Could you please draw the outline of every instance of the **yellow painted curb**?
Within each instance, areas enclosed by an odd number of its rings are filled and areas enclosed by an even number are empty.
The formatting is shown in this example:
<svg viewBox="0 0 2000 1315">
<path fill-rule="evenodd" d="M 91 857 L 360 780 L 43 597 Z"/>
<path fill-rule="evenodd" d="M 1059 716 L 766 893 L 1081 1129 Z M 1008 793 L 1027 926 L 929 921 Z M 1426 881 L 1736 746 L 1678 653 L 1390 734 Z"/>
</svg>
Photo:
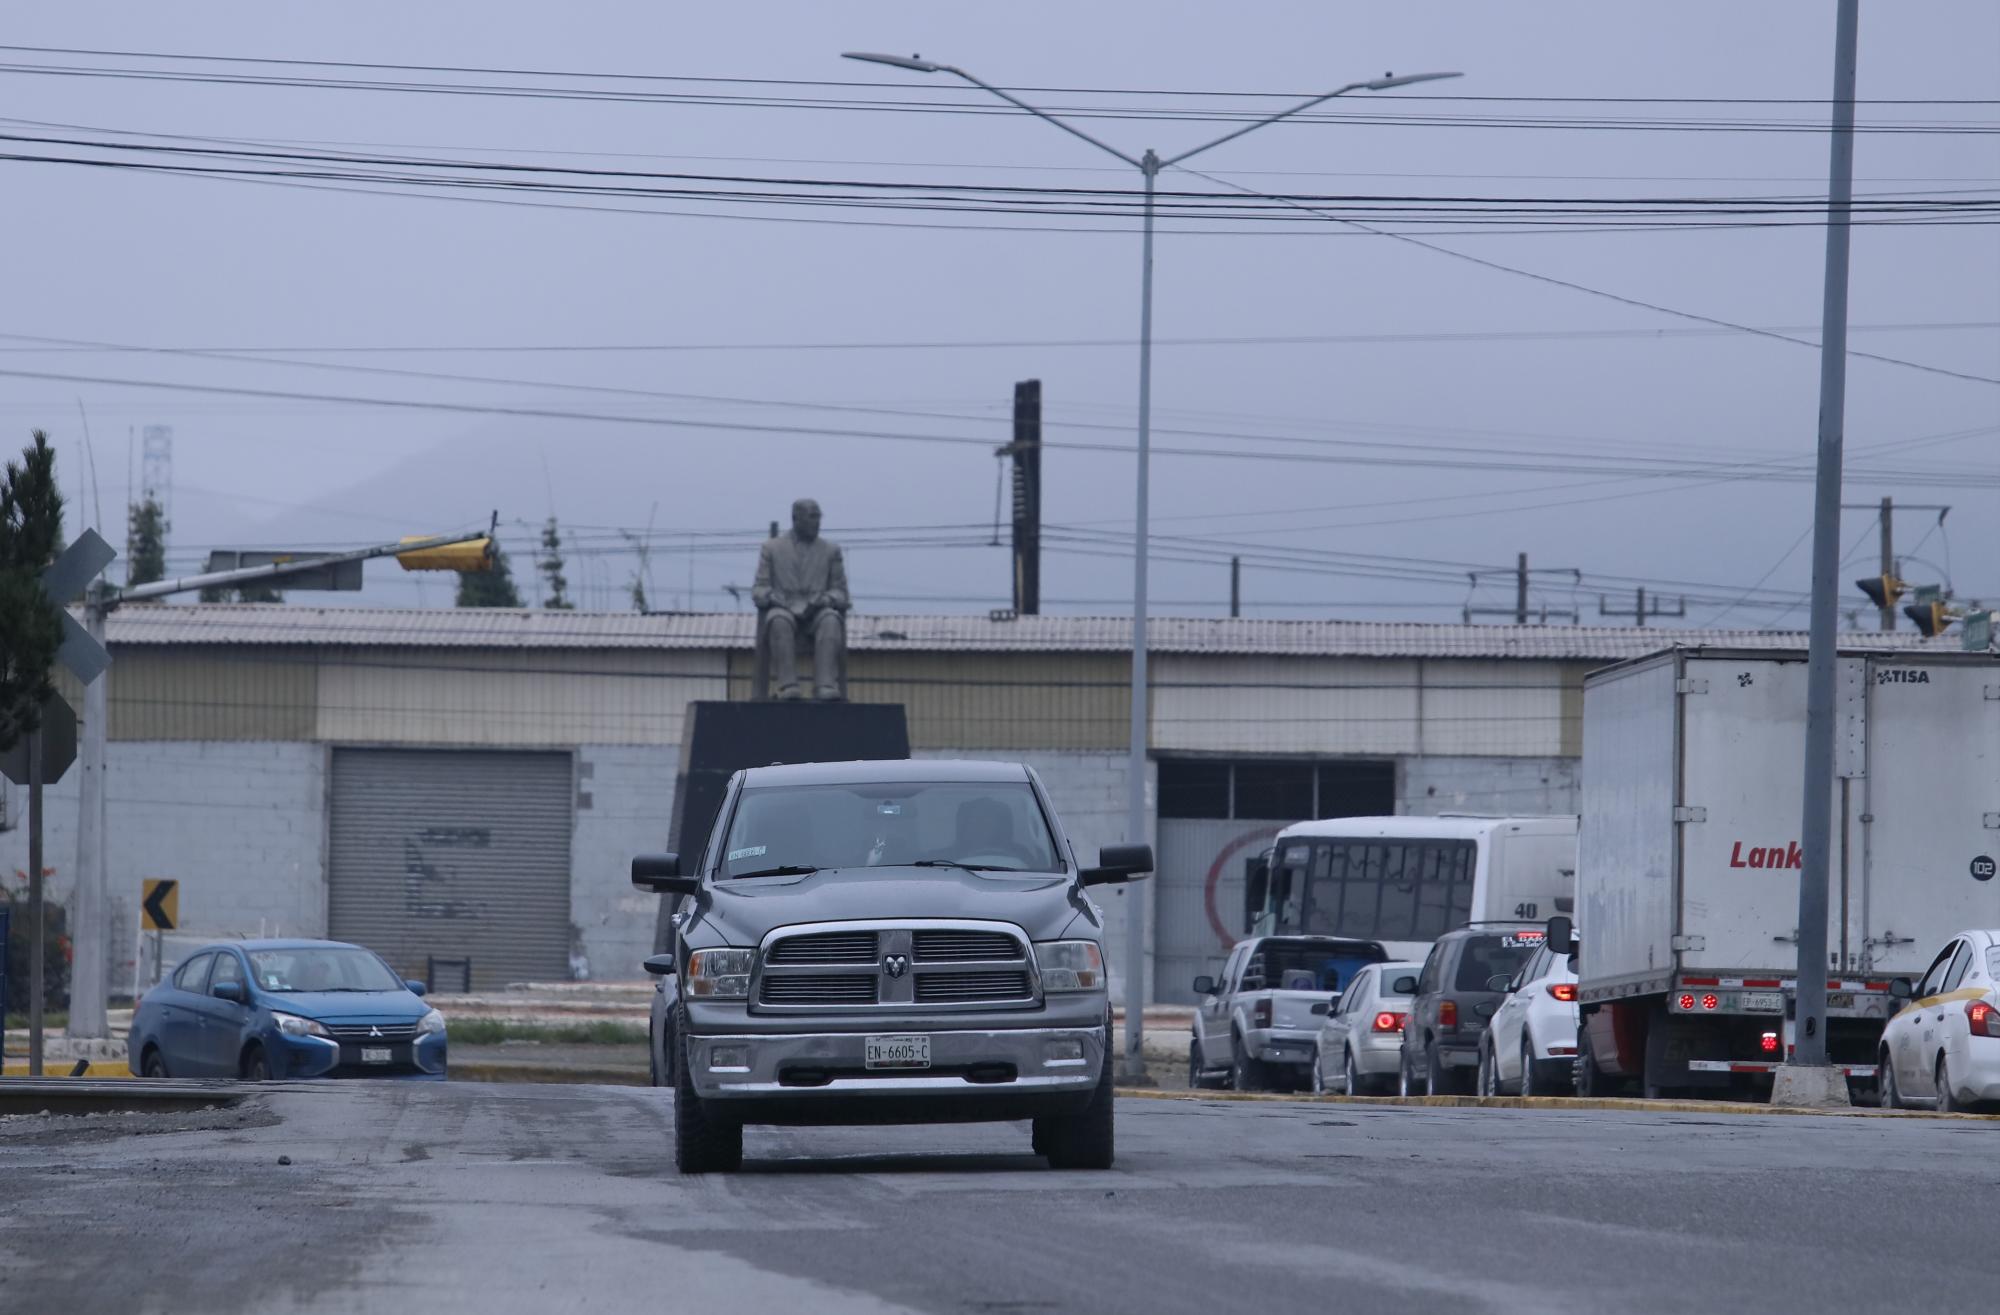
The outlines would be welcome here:
<svg viewBox="0 0 2000 1315">
<path fill-rule="evenodd" d="M 1920 1110 L 1885 1110 L 1871 1107 L 1809 1108 L 1715 1101 L 1653 1100 L 1634 1098 L 1427 1096 L 1358 1097 L 1335 1094 L 1315 1097 L 1309 1094 L 1249 1093 L 1118 1087 L 1115 1092 L 1120 1098 L 1191 1101 L 1298 1102 L 1400 1107 L 1534 1109 L 1604 1111 L 1646 1111 L 1746 1115 L 1799 1115 L 2000 1121 L 2000 1114 L 1942 1113 Z"/>
<path fill-rule="evenodd" d="M 86 1079 L 130 1079 L 134 1076 L 122 1060 L 101 1062 L 94 1061 L 82 1077 Z M 50 1079 L 69 1077 L 74 1061 L 67 1062 L 45 1061 L 43 1076 Z M 16 1062 L 7 1062 L 0 1070 L 0 1076 L 11 1077 L 30 1077 L 29 1064 L 24 1060 Z"/>
</svg>

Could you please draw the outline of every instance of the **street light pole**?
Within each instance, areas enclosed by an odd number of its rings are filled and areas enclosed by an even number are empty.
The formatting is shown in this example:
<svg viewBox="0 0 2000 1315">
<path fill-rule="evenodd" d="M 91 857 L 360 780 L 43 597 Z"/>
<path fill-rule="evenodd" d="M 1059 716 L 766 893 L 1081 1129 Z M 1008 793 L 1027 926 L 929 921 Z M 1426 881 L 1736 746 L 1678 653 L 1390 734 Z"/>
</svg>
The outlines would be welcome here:
<svg viewBox="0 0 2000 1315">
<path fill-rule="evenodd" d="M 1234 129 L 1206 143 L 1163 161 L 1151 148 L 1136 159 L 1067 122 L 955 66 L 925 59 L 866 52 L 846 52 L 843 57 L 921 73 L 946 73 L 970 83 L 1139 170 L 1144 179 L 1141 310 L 1134 551 L 1133 652 L 1131 667 L 1127 842 L 1142 842 L 1147 834 L 1145 792 L 1149 739 L 1147 664 L 1151 348 L 1153 257 L 1156 182 L 1159 171 L 1268 125 L 1282 121 L 1337 97 L 1359 90 L 1378 91 L 1461 75 L 1452 71 L 1395 76 L 1350 83 Z M 1123 1070 L 1127 1081 L 1144 1079 L 1143 1037 L 1145 904 L 1137 889 L 1128 888 L 1125 988 L 1126 1017 Z"/>
<path fill-rule="evenodd" d="M 1839 0 L 1837 17 L 1825 261 L 1821 370 L 1808 672 L 1808 695 L 1798 916 L 1794 1051 L 1776 1080 L 1774 1104 L 1848 1104 L 1844 1077 L 1828 1067 L 1825 1018 L 1829 963 L 1827 949 L 1836 701 L 1840 489 L 1842 479 L 1850 228 L 1859 0 Z"/>
</svg>

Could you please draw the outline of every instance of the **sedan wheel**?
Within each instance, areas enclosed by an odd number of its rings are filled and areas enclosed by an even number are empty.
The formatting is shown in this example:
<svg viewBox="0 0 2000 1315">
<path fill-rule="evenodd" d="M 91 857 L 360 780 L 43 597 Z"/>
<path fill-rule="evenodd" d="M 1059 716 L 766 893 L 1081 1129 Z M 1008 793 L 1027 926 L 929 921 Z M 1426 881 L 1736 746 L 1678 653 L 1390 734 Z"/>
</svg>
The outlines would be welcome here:
<svg viewBox="0 0 2000 1315">
<path fill-rule="evenodd" d="M 1366 1086 L 1356 1066 L 1351 1049 L 1343 1049 L 1343 1065 L 1342 1082 L 1345 1095 L 1356 1096 L 1364 1094 Z"/>
<path fill-rule="evenodd" d="M 142 1077 L 158 1079 L 167 1078 L 169 1075 L 162 1056 L 156 1048 L 148 1048 L 142 1059 Z"/>
<path fill-rule="evenodd" d="M 1328 1094 L 1328 1089 L 1322 1069 L 1322 1057 L 1320 1051 L 1315 1047 L 1311 1063 L 1311 1076 L 1310 1083 L 1312 1095 L 1321 1096 Z"/>
<path fill-rule="evenodd" d="M 257 1082 L 269 1080 L 270 1072 L 268 1060 L 261 1048 L 253 1048 L 243 1062 L 243 1078 L 248 1081 Z"/>
<path fill-rule="evenodd" d="M 1937 1062 L 1935 1073 L 1937 1096 L 1936 1110 L 1941 1113 L 1953 1113 L 1964 1112 L 1964 1106 L 1956 1097 L 1952 1087 L 1946 1057 L 1941 1053 Z"/>
<path fill-rule="evenodd" d="M 1902 1108 L 1902 1101 L 1896 1085 L 1894 1071 L 1888 1054 L 1885 1052 L 1878 1057 L 1878 1096 L 1880 1108 L 1891 1110 Z"/>
</svg>

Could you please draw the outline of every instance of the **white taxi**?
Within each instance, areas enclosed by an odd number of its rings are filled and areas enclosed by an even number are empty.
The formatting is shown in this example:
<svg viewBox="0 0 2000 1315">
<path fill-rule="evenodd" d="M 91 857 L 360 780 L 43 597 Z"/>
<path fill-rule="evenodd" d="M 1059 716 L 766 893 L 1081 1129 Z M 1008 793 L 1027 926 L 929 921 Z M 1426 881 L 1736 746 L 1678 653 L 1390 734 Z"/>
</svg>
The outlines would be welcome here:
<svg viewBox="0 0 2000 1315">
<path fill-rule="evenodd" d="M 1971 1110 L 2000 1099 L 2000 930 L 1969 930 L 1958 933 L 1942 948 L 1914 990 L 1901 978 L 1892 985 L 1892 993 L 1910 997 L 1885 1028 L 1878 1057 L 1880 1102 L 1885 1109 L 1919 1105 L 1946 1112 Z"/>
</svg>

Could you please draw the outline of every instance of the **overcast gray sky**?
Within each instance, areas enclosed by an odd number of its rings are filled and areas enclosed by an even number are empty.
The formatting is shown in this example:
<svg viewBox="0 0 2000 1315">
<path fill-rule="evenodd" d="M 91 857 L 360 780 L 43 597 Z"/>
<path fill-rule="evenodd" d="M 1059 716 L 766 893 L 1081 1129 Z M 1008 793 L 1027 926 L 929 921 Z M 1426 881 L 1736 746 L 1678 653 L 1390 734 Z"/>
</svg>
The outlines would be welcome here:
<svg viewBox="0 0 2000 1315">
<path fill-rule="evenodd" d="M 1114 203 L 1109 217 L 999 212 L 1059 197 L 938 188 L 1131 189 L 1137 174 L 1045 124 L 994 107 L 969 87 L 839 60 L 842 49 L 922 52 L 1048 104 L 1091 111 L 1083 126 L 1128 151 L 1175 152 L 1227 131 L 1231 115 L 1390 70 L 1463 69 L 1463 80 L 1342 100 L 1311 121 L 1268 128 L 1192 163 L 1232 185 L 1310 197 L 1520 198 L 1542 214 L 1393 201 L 1379 225 L 1460 253 L 1691 313 L 1817 339 L 1824 237 L 1811 213 L 1725 214 L 1739 198 L 1810 198 L 1824 191 L 1833 5 L 1826 0 L 1625 5 L 1027 4 L 481 4 L 59 6 L 13 14 L 0 71 L 6 154 L 112 162 L 116 167 L 7 162 L 4 333 L 123 346 L 255 353 L 229 360 L 0 339 L 0 369 L 72 378 L 0 377 L 0 417 L 54 433 L 77 527 L 103 511 L 119 544 L 138 426 L 173 426 L 173 566 L 193 569 L 211 546 L 348 544 L 475 523 L 497 507 L 524 576 L 530 531 L 553 511 L 576 536 L 568 572 L 585 605 L 619 608 L 649 524 L 654 605 L 729 608 L 763 526 L 803 493 L 819 497 L 866 611 L 980 610 L 1007 602 L 1006 551 L 987 546 L 1013 382 L 1042 379 L 1047 427 L 1047 610 L 1117 612 L 1128 594 L 1139 255 L 1126 198 L 1069 195 L 1058 208 Z M 1640 583 L 1697 597 L 1689 622 L 1800 626 L 1817 391 L 1818 353 L 1537 281 L 1275 206 L 1248 215 L 1164 220 L 1157 247 L 1156 443 L 1154 474 L 1159 611 L 1213 612 L 1227 603 L 1227 555 L 1243 551 L 1250 614 L 1456 620 L 1468 565 L 1578 568 L 1586 583 L 1538 575 L 1537 600 L 1561 608 Z M 1854 238 L 1855 349 L 2000 380 L 2000 152 L 2000 10 L 1986 0 L 1862 7 L 1860 97 L 1861 117 L 1856 190 L 1976 222 L 1867 225 Z M 1942 533 L 1922 511 L 1897 518 L 1897 537 L 1966 595 L 1999 598 L 2000 385 L 1860 358 L 1850 372 L 1848 500 L 1953 504 Z M 554 172 L 470 174 L 511 188 L 475 192 L 355 176 L 385 158 L 836 183 L 720 184 L 764 193 L 870 195 L 897 208 L 520 190 L 610 180 Z M 314 601 L 448 602 L 450 584 L 374 565 L 367 593 Z M 194 55 L 509 70 L 483 73 L 202 61 Z M 1874 562 L 1872 515 L 1847 514 L 1852 578 Z M 141 388 L 101 380 L 145 380 L 356 401 Z M 98 492 L 85 482 L 79 400 L 94 439 Z M 1791 462 L 1796 478 L 1741 479 L 1753 462 Z M 1210 180 L 1169 172 L 1163 190 L 1218 192 Z M 649 190 L 719 186 L 657 177 L 620 180 Z M 384 409 L 358 399 L 399 399 L 473 410 Z M 1475 601 L 1511 603 L 1511 583 L 1495 580 Z M 186 170 L 261 169 L 259 182 Z M 409 378 L 355 367 L 499 379 Z M 1580 198 L 1628 202 L 1587 217 Z"/>
</svg>

